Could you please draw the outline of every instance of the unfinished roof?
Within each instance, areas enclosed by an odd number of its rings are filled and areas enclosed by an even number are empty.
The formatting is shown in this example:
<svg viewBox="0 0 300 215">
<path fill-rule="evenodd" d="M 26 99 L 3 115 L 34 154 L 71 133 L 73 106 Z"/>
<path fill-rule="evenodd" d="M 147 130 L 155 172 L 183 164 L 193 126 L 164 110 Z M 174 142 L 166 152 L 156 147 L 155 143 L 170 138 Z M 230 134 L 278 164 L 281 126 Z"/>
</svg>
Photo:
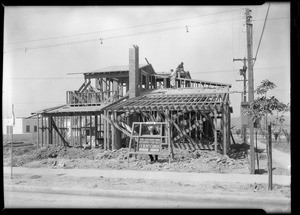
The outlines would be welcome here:
<svg viewBox="0 0 300 215">
<path fill-rule="evenodd" d="M 100 104 L 102 105 L 97 104 L 99 105 L 93 105 L 87 106 L 81 105 L 83 106 L 75 106 L 69 105 L 59 106 L 51 109 L 47 109 L 36 112 L 35 114 L 39 114 L 51 116 L 62 116 L 81 115 L 94 115 L 92 114 L 97 113 L 99 114 L 103 109 L 103 108 L 108 106 L 108 104 Z"/>
<path fill-rule="evenodd" d="M 88 72 L 87 72 L 83 74 L 92 73 L 101 73 L 118 72 L 122 72 L 129 71 L 129 65 L 122 65 L 120 66 L 110 66 L 94 70 L 92 70 Z M 145 66 L 147 65 L 144 64 L 140 64 L 139 67 L 140 69 L 144 67 Z"/>
<path fill-rule="evenodd" d="M 80 74 L 84 74 L 85 78 L 94 78 L 105 77 L 112 78 L 110 77 L 117 78 L 128 77 L 129 67 L 129 65 L 124 65 L 120 66 L 112 66 L 106 67 L 99 69 L 93 70 L 88 72 L 82 73 Z M 143 71 L 149 74 L 155 74 L 155 72 L 151 64 L 140 64 L 139 66 L 139 70 L 142 71 Z"/>
<path fill-rule="evenodd" d="M 192 110 L 196 111 L 198 110 L 209 111 L 216 110 L 219 112 L 223 106 L 228 104 L 229 98 L 229 92 L 202 93 L 196 92 L 198 91 L 187 93 L 181 92 L 180 94 L 178 90 L 171 91 L 173 90 L 168 90 L 167 92 L 161 93 L 149 93 L 143 96 L 133 98 L 119 103 L 105 109 L 109 110 L 129 112 L 136 111 L 136 112 L 143 111 L 171 110 Z"/>
</svg>

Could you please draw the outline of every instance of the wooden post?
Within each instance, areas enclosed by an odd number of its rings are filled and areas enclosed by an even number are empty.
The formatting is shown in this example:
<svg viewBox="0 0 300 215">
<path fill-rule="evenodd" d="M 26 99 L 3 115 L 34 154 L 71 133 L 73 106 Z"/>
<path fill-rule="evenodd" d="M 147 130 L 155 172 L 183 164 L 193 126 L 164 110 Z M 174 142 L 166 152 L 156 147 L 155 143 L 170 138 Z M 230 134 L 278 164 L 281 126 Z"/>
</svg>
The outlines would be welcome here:
<svg viewBox="0 0 300 215">
<path fill-rule="evenodd" d="M 98 137 L 98 115 L 96 115 L 94 116 L 95 122 L 95 133 L 94 137 L 95 141 L 95 148 L 97 144 L 98 146 L 98 139 L 97 141 Z"/>
<path fill-rule="evenodd" d="M 255 133 L 256 147 L 257 163 L 258 169 L 259 172 L 259 160 L 258 153 L 257 140 L 257 130 L 256 128 Z"/>
<path fill-rule="evenodd" d="M 267 151 L 267 155 L 268 171 L 268 190 L 272 190 L 272 136 L 271 129 L 271 125 L 272 124 L 268 125 L 268 138 Z"/>
<path fill-rule="evenodd" d="M 85 125 L 84 129 L 85 133 L 84 131 L 85 136 L 84 134 L 85 137 L 85 141 L 84 144 L 88 143 L 87 142 L 87 116 L 84 116 L 85 122 L 84 121 Z"/>
<path fill-rule="evenodd" d="M 202 139 L 203 126 L 202 115 L 200 111 L 200 118 L 199 116 L 200 125 L 199 141 L 200 140 L 199 142 L 201 143 Z"/>
<path fill-rule="evenodd" d="M 104 135 L 103 133 L 104 143 L 104 149 L 107 150 L 107 131 L 106 126 L 107 128 L 106 124 L 106 120 L 107 119 L 103 118 L 103 127 Z M 106 116 L 106 111 L 104 111 L 104 116 Z"/>
<path fill-rule="evenodd" d="M 42 130 L 41 128 L 42 133 L 42 137 L 41 135 L 42 138 L 41 145 L 42 147 L 44 143 L 44 118 L 45 117 L 41 116 L 41 126 Z"/>
<path fill-rule="evenodd" d="M 112 140 L 112 150 L 115 150 L 115 142 L 116 138 L 115 137 L 116 133 L 115 130 L 116 130 L 114 126 L 111 125 Z M 113 118 L 114 118 L 114 116 L 112 112 L 110 116 Z"/>
<path fill-rule="evenodd" d="M 56 141 L 57 143 L 56 136 L 56 132 L 53 132 L 52 125 L 51 123 L 52 137 L 52 143 L 55 147 L 56 145 Z M 52 119 L 56 125 L 56 122 L 57 118 L 55 117 L 52 118 Z"/>
<path fill-rule="evenodd" d="M 74 121 L 73 116 L 70 116 L 70 141 L 72 146 L 74 146 L 73 135 L 73 119 Z"/>
<path fill-rule="evenodd" d="M 48 117 L 48 145 L 52 145 L 53 141 L 53 137 L 52 126 L 52 117 Z"/>
<path fill-rule="evenodd" d="M 37 149 L 39 146 L 39 114 L 37 114 Z"/>
<path fill-rule="evenodd" d="M 89 137 L 90 141 L 90 146 L 92 149 L 92 115 L 90 115 L 90 130 L 89 135 L 90 133 L 90 139 Z"/>
<path fill-rule="evenodd" d="M 80 142 L 80 146 L 82 146 L 82 116 L 80 116 L 80 120 L 79 129 L 79 136 Z"/>
<path fill-rule="evenodd" d="M 227 138 L 227 122 L 226 115 L 226 111 L 224 110 L 226 107 L 223 109 L 222 113 L 223 117 L 222 115 L 223 119 L 223 155 L 226 155 L 227 151 L 226 148 L 227 150 L 226 146 L 227 148 L 226 144 Z"/>
<path fill-rule="evenodd" d="M 147 73 L 146 77 L 146 81 L 145 88 L 147 91 L 149 88 L 149 75 Z"/>
<path fill-rule="evenodd" d="M 230 112 L 229 105 L 228 103 L 227 112 L 227 120 L 228 126 L 227 124 L 228 129 L 227 138 L 227 144 L 228 144 L 227 146 L 227 150 L 229 150 L 231 143 L 230 135 L 231 131 L 231 114 Z"/>
<path fill-rule="evenodd" d="M 247 45 L 247 49 L 248 69 L 248 102 L 250 103 L 254 101 L 254 82 L 253 63 L 253 38 L 252 36 L 253 32 L 252 27 L 253 29 L 251 18 L 253 17 L 250 15 L 251 9 L 250 11 L 247 7 L 245 11 L 246 15 L 246 27 Z M 255 162 L 254 141 L 254 126 L 252 118 L 254 117 L 250 116 L 249 118 L 250 144 L 250 169 L 251 174 L 254 174 L 255 170 Z"/>
<path fill-rule="evenodd" d="M 215 148 L 214 149 L 216 153 L 217 151 L 217 110 L 214 110 L 214 146 Z"/>
</svg>

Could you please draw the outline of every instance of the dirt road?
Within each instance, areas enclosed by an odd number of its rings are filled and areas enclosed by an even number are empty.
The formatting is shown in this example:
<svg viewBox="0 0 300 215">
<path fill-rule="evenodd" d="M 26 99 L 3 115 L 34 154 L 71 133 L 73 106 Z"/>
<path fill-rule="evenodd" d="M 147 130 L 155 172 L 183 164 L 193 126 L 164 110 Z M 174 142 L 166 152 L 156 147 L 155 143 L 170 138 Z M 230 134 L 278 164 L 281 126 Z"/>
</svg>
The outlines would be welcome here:
<svg viewBox="0 0 300 215">
<path fill-rule="evenodd" d="M 186 201 L 180 199 L 176 200 L 172 199 L 150 198 L 142 198 L 138 196 L 136 198 L 132 197 L 128 198 L 121 197 L 91 196 L 54 194 L 50 193 L 8 192 L 5 196 L 5 207 L 8 208 L 203 208 L 209 208 L 213 209 L 220 208 L 247 208 L 262 209 L 268 212 L 290 212 L 290 205 L 283 201 L 281 202 L 264 201 L 262 198 L 256 201 L 237 201 L 230 199 L 220 201 L 220 199 L 207 198 L 203 198 L 199 201 L 198 199 Z"/>
</svg>

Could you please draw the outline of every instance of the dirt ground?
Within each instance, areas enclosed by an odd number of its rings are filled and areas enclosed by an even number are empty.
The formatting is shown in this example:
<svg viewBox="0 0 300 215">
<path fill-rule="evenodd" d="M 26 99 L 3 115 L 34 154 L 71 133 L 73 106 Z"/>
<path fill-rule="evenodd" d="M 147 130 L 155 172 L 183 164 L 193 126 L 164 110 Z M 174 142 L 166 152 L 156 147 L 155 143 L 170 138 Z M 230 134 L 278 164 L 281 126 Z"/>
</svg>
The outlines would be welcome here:
<svg viewBox="0 0 300 215">
<path fill-rule="evenodd" d="M 100 169 L 127 169 L 136 170 L 159 171 L 191 172 L 216 173 L 232 173 L 249 174 L 249 162 L 247 156 L 248 145 L 244 144 L 232 144 L 227 157 L 223 156 L 220 152 L 216 152 L 207 150 L 190 150 L 174 149 L 174 158 L 169 165 L 167 156 L 159 156 L 157 162 L 151 163 L 148 155 L 138 155 L 136 160 L 134 154 L 127 162 L 127 148 L 112 151 L 108 151 L 98 148 L 87 149 L 71 147 L 69 148 L 55 146 L 51 146 L 38 148 L 36 146 L 14 147 L 13 152 L 13 166 L 19 166 L 31 168 L 38 168 L 42 167 L 53 168 L 78 168 L 82 169 L 87 168 L 91 169 L 95 168 Z M 266 153 L 259 154 L 260 162 L 260 174 L 267 174 L 267 162 Z M 11 151 L 10 147 L 3 147 L 4 166 L 11 166 Z M 278 175 L 290 175 L 289 170 L 278 167 L 274 162 L 273 174 Z"/>
<path fill-rule="evenodd" d="M 45 147 L 37 149 L 35 146 L 28 146 L 26 147 L 18 147 L 13 149 L 13 166 L 20 166 L 32 168 L 46 167 L 55 168 L 88 168 L 111 169 L 123 169 L 142 170 L 165 171 L 188 172 L 233 173 L 249 173 L 248 162 L 246 155 L 246 151 L 241 149 L 238 153 L 234 153 L 230 156 L 223 156 L 219 153 L 215 153 L 214 151 L 194 150 L 195 151 L 175 149 L 175 156 L 169 165 L 167 156 L 159 156 L 158 161 L 152 164 L 148 155 L 138 155 L 136 160 L 134 154 L 130 159 L 128 164 L 127 157 L 127 149 L 123 148 L 119 150 L 111 151 L 107 151 L 97 148 L 87 149 L 79 148 L 49 147 Z M 4 166 L 10 166 L 10 156 L 11 152 L 9 147 L 4 148 Z"/>
<path fill-rule="evenodd" d="M 207 195 L 235 195 L 242 196 L 257 197 L 290 198 L 290 186 L 279 185 L 275 184 L 272 191 L 268 191 L 267 184 L 261 184 L 257 183 L 253 184 L 229 183 L 206 182 L 205 184 L 198 184 L 157 180 L 131 179 L 111 178 L 100 176 L 96 178 L 94 177 L 76 177 L 66 176 L 63 174 L 56 174 L 44 176 L 40 175 L 33 175 L 28 174 L 24 175 L 14 175 L 14 179 L 10 179 L 10 175 L 6 175 L 4 179 L 5 185 L 10 185 L 42 187 L 52 187 L 75 188 L 111 190 L 129 190 L 153 192 L 180 193 L 200 194 Z"/>
<path fill-rule="evenodd" d="M 236 144 L 231 146 L 228 156 L 223 156 L 220 152 L 216 152 L 207 150 L 188 150 L 174 149 L 175 156 L 170 165 L 167 157 L 159 156 L 158 161 L 152 164 L 148 155 L 138 155 L 136 160 L 133 155 L 128 162 L 127 148 L 112 151 L 108 151 L 98 148 L 87 149 L 81 148 L 74 148 L 54 147 L 54 146 L 38 148 L 34 146 L 19 147 L 13 148 L 13 166 L 32 168 L 53 168 L 72 169 L 76 168 L 83 169 L 122 169 L 135 170 L 158 171 L 187 172 L 212 173 L 230 173 L 249 174 L 249 163 L 247 153 L 248 149 L 248 145 L 244 144 Z M 44 177 L 40 175 L 30 175 L 15 175 L 13 180 L 5 176 L 5 185 L 16 185 L 56 187 L 56 186 L 70 188 L 74 187 L 78 188 L 101 189 L 128 190 L 134 190 L 160 192 L 176 192 L 213 194 L 258 196 L 283 197 L 290 197 L 290 186 L 274 185 L 273 191 L 267 191 L 267 184 L 248 184 L 248 185 L 237 183 L 206 183 L 202 185 L 196 184 L 175 183 L 175 182 L 135 179 L 117 179 L 101 177 L 96 178 L 63 176 L 63 174 Z M 4 162 L 4 166 L 10 166 L 11 152 L 10 147 L 3 147 Z M 262 153 L 260 155 L 260 174 L 267 174 L 266 155 Z M 273 175 L 288 175 L 289 171 L 278 167 L 274 163 Z"/>
</svg>

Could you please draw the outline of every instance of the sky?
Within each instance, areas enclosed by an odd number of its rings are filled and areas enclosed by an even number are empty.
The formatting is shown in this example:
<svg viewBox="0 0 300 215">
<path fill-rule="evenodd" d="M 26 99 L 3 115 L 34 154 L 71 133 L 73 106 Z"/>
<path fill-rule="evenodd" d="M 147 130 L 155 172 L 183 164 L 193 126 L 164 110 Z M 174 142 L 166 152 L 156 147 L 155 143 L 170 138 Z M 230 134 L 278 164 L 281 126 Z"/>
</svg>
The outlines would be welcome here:
<svg viewBox="0 0 300 215">
<path fill-rule="evenodd" d="M 239 72 L 243 65 L 241 61 L 233 62 L 233 58 L 242 58 L 247 57 L 247 52 L 245 18 L 245 8 L 251 9 L 253 24 L 253 56 L 256 53 L 268 6 L 268 2 L 262 5 L 202 6 L 24 6 L 9 6 L 4 9 L 4 35 L 2 109 L 3 118 L 11 116 L 13 103 L 16 117 L 28 117 L 35 111 L 64 104 L 66 103 L 66 91 L 78 90 L 84 81 L 83 75 L 72 75 L 68 73 L 82 73 L 108 66 L 129 64 L 129 47 L 134 44 L 139 46 L 139 56 L 141 64 L 146 64 L 145 57 L 152 64 L 156 72 L 167 72 L 184 62 L 184 69 L 189 72 L 194 79 L 227 83 L 232 85 L 231 91 L 238 92 L 230 94 L 230 99 L 234 117 L 240 116 L 240 109 L 242 82 L 235 81 L 243 79 Z M 276 84 L 277 88 L 269 93 L 285 103 L 290 103 L 290 4 L 272 2 L 254 68 L 254 87 L 258 86 L 265 78 Z"/>
</svg>

